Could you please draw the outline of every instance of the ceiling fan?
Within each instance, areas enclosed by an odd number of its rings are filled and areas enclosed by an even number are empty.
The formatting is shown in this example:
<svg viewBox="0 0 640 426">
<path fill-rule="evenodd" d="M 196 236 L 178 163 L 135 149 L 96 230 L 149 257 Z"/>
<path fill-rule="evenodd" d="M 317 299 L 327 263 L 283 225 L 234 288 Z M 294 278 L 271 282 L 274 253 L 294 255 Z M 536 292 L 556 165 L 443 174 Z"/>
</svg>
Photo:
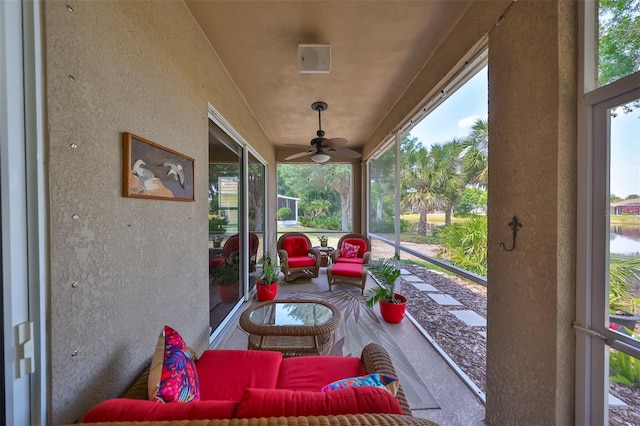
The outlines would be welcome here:
<svg viewBox="0 0 640 426">
<path fill-rule="evenodd" d="M 331 157 L 356 158 L 360 158 L 361 154 L 354 150 L 342 147 L 347 144 L 347 140 L 343 138 L 332 138 L 328 139 L 324 137 L 325 133 L 321 127 L 321 112 L 326 110 L 328 107 L 327 103 L 318 101 L 313 103 L 310 108 L 318 112 L 319 125 L 316 134 L 318 136 L 310 141 L 311 148 L 299 153 L 288 156 L 284 160 L 290 160 L 308 155 L 310 155 L 311 160 L 317 163 L 326 163 Z"/>
</svg>

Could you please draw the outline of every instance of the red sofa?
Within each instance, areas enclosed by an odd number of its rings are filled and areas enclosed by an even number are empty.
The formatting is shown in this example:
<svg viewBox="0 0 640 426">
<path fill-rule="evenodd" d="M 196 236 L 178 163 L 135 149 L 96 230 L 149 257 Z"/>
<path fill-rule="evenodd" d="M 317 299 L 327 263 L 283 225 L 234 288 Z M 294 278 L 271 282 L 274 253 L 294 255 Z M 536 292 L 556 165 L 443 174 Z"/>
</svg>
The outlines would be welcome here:
<svg viewBox="0 0 640 426">
<path fill-rule="evenodd" d="M 189 402 L 161 403 L 147 400 L 148 368 L 123 398 L 110 399 L 95 406 L 83 417 L 83 423 L 244 418 L 343 415 L 348 414 L 377 413 L 407 416 L 411 413 L 401 385 L 395 397 L 385 389 L 369 386 L 353 387 L 325 392 L 319 392 L 322 387 L 336 380 L 373 373 L 396 375 L 387 352 L 379 345 L 371 344 L 364 348 L 361 357 L 314 356 L 285 358 L 278 352 L 238 350 L 206 350 L 196 362 L 200 394 L 200 401 Z"/>
</svg>

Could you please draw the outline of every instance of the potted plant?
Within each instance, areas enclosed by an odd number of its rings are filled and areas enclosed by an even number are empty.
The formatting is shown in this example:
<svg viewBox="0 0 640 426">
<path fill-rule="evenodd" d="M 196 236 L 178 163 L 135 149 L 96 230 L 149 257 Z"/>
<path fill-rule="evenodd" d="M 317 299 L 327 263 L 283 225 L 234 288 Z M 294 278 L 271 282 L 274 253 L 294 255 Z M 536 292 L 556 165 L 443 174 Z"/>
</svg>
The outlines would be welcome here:
<svg viewBox="0 0 640 426">
<path fill-rule="evenodd" d="M 218 268 L 216 268 L 213 274 L 214 278 L 214 283 L 218 285 L 218 294 L 223 303 L 229 303 L 237 301 L 239 297 L 239 270 L 240 272 L 239 257 L 236 252 L 227 258 L 222 266 Z"/>
<path fill-rule="evenodd" d="M 398 323 L 404 318 L 406 307 L 407 299 L 402 295 L 395 293 L 395 284 L 401 273 L 396 264 L 399 259 L 398 253 L 392 258 L 376 260 L 368 264 L 368 270 L 374 278 L 377 286 L 368 290 L 365 294 L 365 303 L 371 309 L 375 303 L 379 303 L 380 307 L 380 313 L 385 321 L 391 323 Z"/>
<path fill-rule="evenodd" d="M 318 238 L 322 247 L 326 247 L 328 242 L 328 237 L 324 235 L 322 235 L 318 237 Z"/>
<path fill-rule="evenodd" d="M 213 241 L 214 248 L 219 248 L 221 242 L 223 238 L 222 233 L 223 235 L 228 224 L 226 217 L 221 215 L 209 214 L 209 239 Z"/>
<path fill-rule="evenodd" d="M 262 301 L 273 300 L 277 293 L 279 277 L 279 266 L 277 262 L 274 262 L 270 256 L 264 256 L 262 264 L 262 275 L 256 282 L 256 292 L 258 299 Z"/>
</svg>

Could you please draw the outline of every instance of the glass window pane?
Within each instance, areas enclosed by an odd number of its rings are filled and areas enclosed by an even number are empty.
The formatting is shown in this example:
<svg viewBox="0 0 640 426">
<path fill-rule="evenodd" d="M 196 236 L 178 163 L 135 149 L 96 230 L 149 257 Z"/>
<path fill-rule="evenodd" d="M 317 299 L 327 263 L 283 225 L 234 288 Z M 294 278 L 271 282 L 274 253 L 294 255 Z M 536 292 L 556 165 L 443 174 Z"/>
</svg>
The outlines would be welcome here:
<svg viewBox="0 0 640 426">
<path fill-rule="evenodd" d="M 598 10 L 598 25 L 599 29 L 598 40 L 598 85 L 604 86 L 640 70 L 640 0 L 600 0 Z"/>
<path fill-rule="evenodd" d="M 610 151 L 609 170 L 610 204 L 609 227 L 609 316 L 610 328 L 625 334 L 631 334 L 640 330 L 637 326 L 640 319 L 640 263 L 640 121 L 638 117 L 637 101 L 609 109 L 609 146 Z"/>
<path fill-rule="evenodd" d="M 395 165 L 396 161 L 395 148 L 395 144 L 391 144 L 386 151 L 369 162 L 369 232 L 393 241 L 395 233 Z M 375 249 L 376 245 L 372 243 Z"/>
<path fill-rule="evenodd" d="M 608 399 L 609 403 L 609 425 L 617 426 L 636 425 L 640 424 L 640 361 L 639 359 L 618 350 L 607 347 L 609 363 L 609 395 Z"/>
<path fill-rule="evenodd" d="M 242 150 L 217 126 L 210 121 L 209 156 L 209 277 L 210 301 L 210 331 L 213 332 L 229 313 L 243 295 L 242 275 L 240 268 L 242 254 L 239 250 L 240 242 L 241 199 L 239 195 L 243 192 L 241 175 L 242 167 Z"/>
<path fill-rule="evenodd" d="M 321 165 L 301 164 L 278 164 L 278 234 L 291 231 L 306 233 L 313 245 L 321 245 L 319 237 L 323 235 L 329 237 L 329 242 L 336 242 L 342 234 L 352 231 L 353 200 L 353 188 L 352 167 L 348 164 L 325 164 Z"/>
<path fill-rule="evenodd" d="M 250 286 L 253 286 L 258 276 L 256 269 L 256 263 L 261 261 L 264 256 L 265 204 L 265 166 L 251 154 L 249 154 L 248 187 L 249 203 L 249 221 L 248 225 L 249 239 L 249 250 L 250 258 L 249 260 Z"/>
</svg>

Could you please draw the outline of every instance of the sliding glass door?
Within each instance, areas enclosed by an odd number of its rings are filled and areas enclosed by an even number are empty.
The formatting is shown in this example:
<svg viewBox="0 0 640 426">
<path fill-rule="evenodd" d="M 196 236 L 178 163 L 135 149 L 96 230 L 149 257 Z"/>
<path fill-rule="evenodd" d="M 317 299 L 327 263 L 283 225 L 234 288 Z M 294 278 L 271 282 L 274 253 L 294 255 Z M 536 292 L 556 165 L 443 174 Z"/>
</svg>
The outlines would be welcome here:
<svg viewBox="0 0 640 426">
<path fill-rule="evenodd" d="M 244 285 L 241 265 L 243 264 L 246 251 L 242 249 L 244 242 L 242 237 L 244 228 L 241 194 L 244 193 L 242 174 L 243 168 L 243 150 L 222 129 L 210 121 L 209 136 L 209 280 L 210 326 L 211 332 L 215 331 L 244 295 Z"/>
</svg>

